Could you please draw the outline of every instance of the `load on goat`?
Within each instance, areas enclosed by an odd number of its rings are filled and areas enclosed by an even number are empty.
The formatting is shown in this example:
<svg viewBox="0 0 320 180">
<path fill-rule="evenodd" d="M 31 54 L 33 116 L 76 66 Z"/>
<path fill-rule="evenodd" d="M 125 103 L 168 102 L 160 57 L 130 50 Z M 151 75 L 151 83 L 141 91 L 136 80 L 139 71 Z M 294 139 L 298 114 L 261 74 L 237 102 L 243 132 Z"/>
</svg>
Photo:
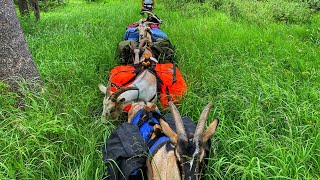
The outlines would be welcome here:
<svg viewBox="0 0 320 180">
<path fill-rule="evenodd" d="M 154 103 L 147 102 L 138 102 L 133 103 L 128 115 L 128 122 L 121 125 L 112 133 L 103 150 L 103 154 L 107 167 L 109 179 L 129 179 L 135 177 L 138 179 L 146 178 L 151 179 L 192 179 L 190 180 L 200 179 L 204 163 L 204 159 L 207 155 L 209 150 L 209 140 L 215 131 L 218 125 L 218 120 L 213 120 L 206 130 L 204 128 L 212 103 L 208 104 L 203 111 L 196 126 L 189 117 L 182 117 L 173 103 L 169 102 L 170 109 L 172 114 L 164 116 L 162 116 L 158 108 Z"/>
<path fill-rule="evenodd" d="M 161 21 L 157 16 L 150 12 L 146 11 L 148 15 L 147 19 L 142 18 L 139 22 L 133 25 L 130 25 L 125 34 L 125 41 L 118 43 L 121 44 L 128 44 L 120 50 L 122 55 L 120 57 L 122 64 L 129 64 L 127 65 L 120 65 L 112 69 L 109 75 L 109 82 L 107 87 L 100 84 L 99 87 L 102 92 L 106 95 L 103 101 L 103 116 L 109 115 L 113 119 L 117 119 L 123 111 L 129 111 L 131 102 L 142 100 L 148 102 L 159 99 L 163 108 L 168 107 L 168 102 L 172 101 L 176 103 L 180 101 L 187 88 L 187 86 L 178 68 L 172 63 L 173 59 L 173 50 L 167 47 L 163 46 L 167 41 L 171 45 L 166 34 L 161 31 L 158 25 Z M 157 62 L 166 62 L 168 63 L 163 64 Z M 130 51 L 126 52 L 127 48 Z"/>
</svg>

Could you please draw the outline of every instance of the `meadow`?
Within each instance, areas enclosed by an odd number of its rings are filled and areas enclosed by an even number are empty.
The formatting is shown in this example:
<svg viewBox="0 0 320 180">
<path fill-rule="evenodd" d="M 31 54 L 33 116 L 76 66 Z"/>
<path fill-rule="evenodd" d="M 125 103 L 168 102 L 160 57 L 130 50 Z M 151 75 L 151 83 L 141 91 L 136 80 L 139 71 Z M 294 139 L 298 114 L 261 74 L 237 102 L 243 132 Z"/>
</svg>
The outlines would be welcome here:
<svg viewBox="0 0 320 180">
<path fill-rule="evenodd" d="M 176 62 L 188 85 L 188 91 L 178 108 L 181 114 L 189 116 L 196 122 L 204 106 L 209 102 L 213 102 L 214 106 L 208 124 L 215 118 L 221 119 L 218 129 L 212 140 L 215 145 L 209 156 L 209 163 L 206 169 L 206 179 L 310 179 L 315 180 L 320 178 L 320 31 L 320 14 L 297 2 L 279 1 L 279 4 L 262 1 L 234 1 L 224 4 L 217 0 L 204 3 L 191 2 L 182 4 L 178 2 L 163 0 L 158 2 L 154 11 L 164 21 L 160 28 L 166 33 L 176 49 Z M 140 19 L 140 1 L 128 0 L 109 0 L 94 2 L 71 0 L 64 5 L 47 12 L 42 12 L 40 22 L 35 22 L 34 17 L 19 18 L 29 47 L 45 85 L 41 92 L 32 93 L 27 89 L 23 89 L 25 108 L 16 109 L 16 94 L 5 91 L 6 84 L 0 84 L 0 179 L 101 179 L 104 173 L 104 164 L 102 160 L 101 148 L 107 138 L 115 127 L 113 123 L 101 123 L 102 95 L 97 87 L 100 82 L 106 84 L 109 72 L 118 62 L 116 58 L 116 46 L 123 36 L 126 26 Z"/>
</svg>

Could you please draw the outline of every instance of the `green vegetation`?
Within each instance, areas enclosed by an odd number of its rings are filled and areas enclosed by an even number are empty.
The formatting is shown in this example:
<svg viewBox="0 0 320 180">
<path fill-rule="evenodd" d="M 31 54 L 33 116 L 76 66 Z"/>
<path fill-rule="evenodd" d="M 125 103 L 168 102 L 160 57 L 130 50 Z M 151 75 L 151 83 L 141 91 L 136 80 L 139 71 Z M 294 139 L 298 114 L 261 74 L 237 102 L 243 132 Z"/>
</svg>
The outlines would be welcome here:
<svg viewBox="0 0 320 180">
<path fill-rule="evenodd" d="M 165 5 L 166 0 L 157 3 L 155 11 L 164 21 L 162 28 L 176 47 L 177 53 L 177 63 L 188 84 L 188 92 L 179 107 L 181 114 L 190 116 L 196 121 L 203 107 L 210 101 L 216 105 L 209 118 L 220 118 L 218 132 L 214 135 L 215 153 L 210 155 L 209 165 L 206 172 L 207 179 L 320 179 L 320 70 L 320 15 L 299 3 L 290 4 L 274 7 L 289 13 L 287 21 L 279 20 L 267 12 L 275 12 L 267 1 L 254 1 L 241 4 L 235 1 L 230 5 L 222 4 L 217 8 L 208 2 L 202 3 L 187 3 L 178 11 L 169 10 Z M 115 55 L 116 45 L 122 38 L 126 26 L 138 20 L 140 3 L 132 0 L 115 0 L 96 3 L 89 3 L 85 1 L 72 1 L 49 12 L 42 13 L 41 22 L 35 23 L 33 17 L 20 19 L 30 49 L 45 84 L 45 90 L 33 95 L 27 90 L 23 90 L 25 105 L 24 109 L 16 109 L 16 94 L 7 92 L 5 84 L 0 84 L 0 179 L 101 179 L 104 172 L 104 166 L 101 155 L 101 148 L 114 125 L 101 123 L 102 97 L 97 85 L 102 82 L 106 83 L 109 71 L 116 65 Z M 292 13 L 291 5 L 300 8 L 297 14 Z"/>
</svg>

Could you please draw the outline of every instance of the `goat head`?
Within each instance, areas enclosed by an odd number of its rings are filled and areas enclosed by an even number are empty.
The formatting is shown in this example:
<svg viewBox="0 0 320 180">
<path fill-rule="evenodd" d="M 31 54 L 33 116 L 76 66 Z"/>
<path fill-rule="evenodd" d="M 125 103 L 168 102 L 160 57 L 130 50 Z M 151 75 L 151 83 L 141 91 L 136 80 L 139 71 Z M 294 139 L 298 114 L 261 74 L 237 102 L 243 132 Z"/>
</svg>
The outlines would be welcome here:
<svg viewBox="0 0 320 180">
<path fill-rule="evenodd" d="M 159 120 L 164 133 L 169 137 L 172 143 L 175 147 L 175 153 L 177 161 L 180 165 L 182 179 L 186 179 L 191 180 L 199 179 L 201 170 L 200 166 L 205 156 L 205 150 L 204 146 L 206 143 L 216 130 L 219 120 L 214 120 L 204 132 L 205 123 L 212 105 L 210 102 L 203 111 L 200 117 L 193 137 L 188 137 L 183 124 L 182 119 L 175 105 L 171 102 L 169 102 L 170 109 L 174 119 L 176 127 L 176 133 L 169 127 L 168 123 L 163 120 Z"/>
<path fill-rule="evenodd" d="M 138 88 L 134 87 L 126 87 L 118 89 L 117 91 L 113 93 L 106 87 L 101 84 L 99 84 L 99 88 L 105 95 L 104 99 L 103 100 L 103 109 L 102 116 L 108 116 L 112 118 L 113 119 L 117 119 L 120 115 L 124 107 L 123 106 L 123 105 L 126 100 L 125 98 L 119 98 L 120 95 L 125 92 L 129 90 L 139 90 Z M 110 87 L 109 84 L 108 87 Z"/>
</svg>

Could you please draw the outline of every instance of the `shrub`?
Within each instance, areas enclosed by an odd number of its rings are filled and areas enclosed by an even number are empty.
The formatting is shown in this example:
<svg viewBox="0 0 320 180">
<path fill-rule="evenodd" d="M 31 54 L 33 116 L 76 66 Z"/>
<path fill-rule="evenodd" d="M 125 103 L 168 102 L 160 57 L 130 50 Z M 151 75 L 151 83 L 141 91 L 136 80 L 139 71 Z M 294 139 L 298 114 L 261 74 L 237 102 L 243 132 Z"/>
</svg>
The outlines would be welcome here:
<svg viewBox="0 0 320 180">
<path fill-rule="evenodd" d="M 310 9 L 308 8 L 307 4 L 303 3 L 293 2 L 287 2 L 282 0 L 272 1 L 272 8 L 273 12 L 272 12 L 274 20 L 277 21 L 289 23 L 301 23 L 308 22 L 310 21 L 311 13 Z"/>
<path fill-rule="evenodd" d="M 201 4 L 197 3 L 187 3 L 184 7 L 182 11 L 181 10 L 182 15 L 187 17 L 204 16 L 209 15 L 211 14 L 213 10 L 209 3 L 205 3 Z"/>
<path fill-rule="evenodd" d="M 310 9 L 312 9 L 316 11 L 320 11 L 320 0 L 290 0 L 293 2 L 303 3 L 308 5 Z"/>
<path fill-rule="evenodd" d="M 41 11 L 46 12 L 51 11 L 57 8 L 58 7 L 65 5 L 67 2 L 63 0 L 41 0 L 43 1 L 39 1 L 39 6 Z"/>
<path fill-rule="evenodd" d="M 239 17 L 247 20 L 251 22 L 260 23 L 264 23 L 272 21 L 280 22 L 293 23 L 305 23 L 309 22 L 311 17 L 312 13 L 307 4 L 306 3 L 290 2 L 283 0 L 271 0 L 267 1 L 263 0 L 258 1 L 246 0 L 228 0 L 222 5 L 220 9 L 225 12 L 229 14 L 233 17 Z"/>
</svg>

